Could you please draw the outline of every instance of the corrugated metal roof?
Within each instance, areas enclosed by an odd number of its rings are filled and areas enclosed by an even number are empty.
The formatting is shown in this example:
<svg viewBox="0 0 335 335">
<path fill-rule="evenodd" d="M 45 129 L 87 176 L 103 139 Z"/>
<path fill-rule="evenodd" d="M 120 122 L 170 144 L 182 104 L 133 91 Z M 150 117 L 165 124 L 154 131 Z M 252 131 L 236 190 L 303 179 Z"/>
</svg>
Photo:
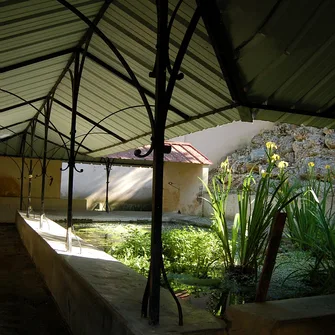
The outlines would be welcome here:
<svg viewBox="0 0 335 335">
<path fill-rule="evenodd" d="M 164 161 L 170 162 L 187 163 L 207 165 L 211 165 L 212 163 L 208 158 L 189 143 L 180 142 L 176 142 L 166 141 L 165 144 L 171 146 L 171 153 L 164 155 Z M 106 157 L 113 159 L 133 160 L 146 161 L 153 161 L 153 155 L 152 153 L 146 157 L 142 158 L 136 157 L 134 154 L 134 150 L 126 151 L 109 155 Z M 145 152 L 149 149 L 149 146 L 145 146 L 140 148 Z"/>
<path fill-rule="evenodd" d="M 334 105 L 335 101 L 335 28 L 334 20 L 335 14 L 335 2 L 319 0 L 311 1 L 276 1 L 243 0 L 239 1 L 229 1 L 229 5 L 221 9 L 222 17 L 231 38 L 236 58 L 235 60 L 240 71 L 242 84 L 247 96 L 250 101 L 279 107 L 316 112 L 321 112 Z M 334 120 L 328 119 L 321 120 L 314 117 L 307 117 L 285 113 L 270 112 L 265 110 L 258 113 L 256 119 L 285 122 L 325 127 L 335 127 Z"/>
<path fill-rule="evenodd" d="M 127 73 L 103 41 L 97 36 L 93 36 L 88 51 L 94 57 L 86 59 L 81 85 L 78 106 L 78 110 L 84 117 L 77 120 L 77 137 L 79 142 L 92 127 L 85 117 L 97 122 L 106 118 L 102 125 L 127 141 L 123 144 L 117 139 L 96 128 L 82 143 L 90 150 L 82 148 L 81 152 L 88 154 L 92 157 L 100 157 L 112 151 L 126 150 L 149 143 L 151 129 L 144 107 L 136 107 L 120 112 L 118 110 L 132 106 L 138 106 L 143 104 L 135 87 L 94 61 L 95 56 L 127 78 Z M 230 103 L 231 99 L 203 24 L 199 23 L 196 34 L 192 40 L 183 63 L 182 71 L 186 78 L 177 83 L 171 105 L 196 119 L 188 124 L 180 116 L 170 111 L 168 116 L 166 136 L 169 138 L 225 123 L 238 119 L 238 113 L 232 110 L 224 113 L 219 112 L 215 119 L 200 119 L 201 114 L 223 107 Z M 6 20 L 6 28 L 3 33 L 7 43 L 3 51 L 2 66 L 8 66 L 53 52 L 74 47 L 87 28 L 75 15 L 57 2 L 49 1 L 32 1 L 30 6 L 17 4 L 8 7 L 6 12 L 11 14 Z M 144 88 L 154 93 L 155 80 L 148 75 L 153 69 L 155 58 L 156 30 L 156 14 L 155 1 L 114 1 L 102 19 L 98 26 L 113 42 L 124 56 Z M 48 94 L 65 66 L 70 55 L 65 55 L 7 72 L 0 86 L 28 100 Z M 195 0 L 184 4 L 178 13 L 171 35 L 170 55 L 173 60 L 195 7 Z M 52 123 L 58 131 L 68 136 L 70 132 L 70 111 L 54 102 L 51 117 Z M 71 85 L 68 73 L 59 84 L 54 98 L 71 107 Z M 71 1 L 81 12 L 92 20 L 101 6 L 102 2 L 90 1 Z M 14 96 L 6 95 L 1 102 L 3 108 L 20 103 Z M 51 142 L 63 145 L 58 132 L 51 130 L 48 135 Z M 43 137 L 43 124 L 38 124 L 36 130 L 38 136 Z M 24 113 L 30 107 L 25 106 L 17 109 L 16 114 Z M 148 97 L 149 104 L 154 104 L 153 95 Z M 39 121 L 44 123 L 44 117 L 39 115 Z M 176 3 L 172 1 L 171 10 Z M 34 105 L 38 108 L 42 102 Z M 29 115 L 34 115 L 34 109 Z"/>
<path fill-rule="evenodd" d="M 334 2 L 316 1 L 287 2 L 246 0 L 231 0 L 220 10 L 233 46 L 239 79 L 248 99 L 252 102 L 311 111 L 323 110 L 334 105 L 335 80 L 335 50 Z M 0 154 L 20 155 L 21 137 L 14 138 L 7 133 L 28 131 L 29 119 L 33 118 L 44 103 L 44 99 L 58 85 L 55 91 L 48 145 L 50 156 L 67 159 L 67 151 L 59 146 L 69 146 L 72 95 L 69 73 L 63 73 L 75 49 L 89 27 L 73 13 L 57 1 L 47 0 L 3 2 L 0 15 L 2 23 L 0 51 L 1 57 L 1 78 L 0 111 Z M 151 137 L 151 130 L 146 111 L 135 87 L 120 62 L 104 42 L 97 35 L 93 35 L 88 50 L 79 93 L 76 144 L 82 143 L 80 150 L 82 160 L 95 160 L 113 152 L 124 151 L 148 144 Z M 241 108 L 226 109 L 233 101 L 212 44 L 213 38 L 209 37 L 204 22 L 200 19 L 185 56 L 181 70 L 184 74 L 184 79 L 177 81 L 167 119 L 166 139 L 239 120 Z M 149 104 L 154 105 L 155 79 L 148 76 L 155 64 L 156 26 L 156 5 L 154 0 L 122 1 L 114 0 L 97 26 L 115 45 L 122 54 L 134 72 L 141 86 L 145 89 Z M 320 118 L 284 112 L 253 109 L 254 117 L 258 119 L 309 125 L 335 127 L 334 118 Z M 172 65 L 196 5 L 196 0 L 183 1 L 172 27 L 169 51 Z M 104 2 L 95 0 L 71 0 L 71 4 L 93 22 Z M 44 131 L 44 116 L 39 114 L 36 129 L 36 152 L 42 153 Z M 170 0 L 170 16 L 178 1 Z M 190 116 L 190 120 L 184 120 L 175 110 Z M 95 124 L 100 122 L 101 126 L 95 128 L 85 137 Z M 31 105 L 24 105 L 24 101 L 31 101 Z M 207 1 L 208 6 L 216 1 Z M 10 139 L 7 146 L 5 136 Z"/>
</svg>

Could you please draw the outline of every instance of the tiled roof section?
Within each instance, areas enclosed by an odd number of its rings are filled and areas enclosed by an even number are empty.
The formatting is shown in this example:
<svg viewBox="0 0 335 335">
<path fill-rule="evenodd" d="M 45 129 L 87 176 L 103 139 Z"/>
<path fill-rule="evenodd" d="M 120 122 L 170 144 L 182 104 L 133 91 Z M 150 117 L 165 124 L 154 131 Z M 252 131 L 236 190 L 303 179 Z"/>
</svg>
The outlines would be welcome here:
<svg viewBox="0 0 335 335">
<path fill-rule="evenodd" d="M 197 164 L 210 165 L 213 163 L 209 159 L 195 148 L 189 143 L 177 142 L 165 142 L 167 145 L 171 145 L 171 153 L 164 156 L 164 160 L 168 162 L 176 162 Z M 134 155 L 134 150 L 126 151 L 109 155 L 107 157 L 116 159 L 135 160 L 140 160 L 153 161 L 153 155 L 152 153 L 148 156 L 144 158 L 139 158 Z M 148 150 L 149 146 L 145 146 L 141 148 L 143 153 Z"/>
</svg>

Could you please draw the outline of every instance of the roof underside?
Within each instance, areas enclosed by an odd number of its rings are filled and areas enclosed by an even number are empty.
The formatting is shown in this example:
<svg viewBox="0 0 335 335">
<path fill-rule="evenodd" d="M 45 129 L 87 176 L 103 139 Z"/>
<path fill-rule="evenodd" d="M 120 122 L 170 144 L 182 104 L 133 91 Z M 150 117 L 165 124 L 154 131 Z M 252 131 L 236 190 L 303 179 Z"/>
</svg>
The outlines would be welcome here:
<svg viewBox="0 0 335 335">
<path fill-rule="evenodd" d="M 197 4 L 206 3 L 209 15 L 217 14 L 217 21 L 206 19 L 206 11 L 202 10 L 203 19 L 198 24 L 182 64 L 183 79 L 177 82 L 171 102 L 165 134 L 167 139 L 250 117 L 256 119 L 335 128 L 335 26 L 332 21 L 335 16 L 335 1 L 291 1 L 257 0 L 203 1 L 188 0 L 183 2 L 176 16 L 171 32 L 169 49 L 172 65 Z M 48 158 L 66 160 L 70 141 L 72 90 L 68 68 L 73 69 L 74 49 L 83 47 L 81 42 L 88 29 L 86 23 L 59 2 L 51 0 L 33 0 L 29 1 L 6 1 L 1 3 L 1 20 L 5 23 L 1 31 L 0 155 L 20 156 L 22 141 L 27 140 L 26 155 L 42 157 L 45 124 L 44 109 L 46 98 L 54 93 L 48 138 Z M 101 38 L 94 34 L 89 45 L 79 92 L 76 146 L 83 140 L 76 160 L 93 161 L 114 152 L 124 151 L 149 144 L 151 135 L 150 125 L 143 103 L 133 82 L 120 62 Z M 144 90 L 150 104 L 154 105 L 155 79 L 148 76 L 155 64 L 156 26 L 156 6 L 154 0 L 113 1 L 98 24 L 98 28 L 113 42 L 130 66 Z M 72 0 L 71 4 L 93 22 L 105 2 L 89 0 Z M 35 135 L 31 149 L 30 126 L 33 120 L 37 120 Z M 170 2 L 170 16 L 178 1 L 174 0 Z M 86 137 L 87 132 L 105 117 L 102 122 Z M 226 109 L 235 102 L 244 107 Z"/>
</svg>

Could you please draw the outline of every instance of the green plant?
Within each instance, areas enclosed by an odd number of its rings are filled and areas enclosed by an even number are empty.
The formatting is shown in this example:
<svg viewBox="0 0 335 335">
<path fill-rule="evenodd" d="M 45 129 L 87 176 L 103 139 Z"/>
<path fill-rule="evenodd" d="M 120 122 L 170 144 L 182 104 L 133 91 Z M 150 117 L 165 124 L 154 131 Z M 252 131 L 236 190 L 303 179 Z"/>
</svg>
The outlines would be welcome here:
<svg viewBox="0 0 335 335">
<path fill-rule="evenodd" d="M 219 255 L 220 255 L 218 241 L 216 237 L 211 231 L 207 231 L 203 229 L 189 227 L 182 229 L 171 229 L 163 232 L 162 236 L 163 250 L 165 269 L 167 273 L 186 273 L 198 278 L 207 278 L 214 274 L 218 265 Z M 145 275 L 148 273 L 150 262 L 150 233 L 141 231 L 137 229 L 133 229 L 125 237 L 123 243 L 111 250 L 112 254 L 121 261 L 134 269 L 138 272 Z"/>
<path fill-rule="evenodd" d="M 167 272 L 174 273 L 187 273 L 199 278 L 207 278 L 215 272 L 220 256 L 219 242 L 214 234 L 209 231 L 197 228 L 188 227 L 183 229 L 175 229 L 163 232 L 162 237 L 164 261 Z"/>
<path fill-rule="evenodd" d="M 213 228 L 221 242 L 223 249 L 223 261 L 226 268 L 235 264 L 234 253 L 236 243 L 235 238 L 237 237 L 233 234 L 232 240 L 229 233 L 228 222 L 226 218 L 226 207 L 232 181 L 232 171 L 229 165 L 228 159 L 221 164 L 220 170 L 212 179 L 211 189 L 207 184 L 202 181 L 203 184 L 206 189 L 210 199 L 203 199 L 210 204 L 213 210 L 212 216 Z"/>
<path fill-rule="evenodd" d="M 110 250 L 110 253 L 125 264 L 141 274 L 146 275 L 148 274 L 150 263 L 150 233 L 141 231 L 135 228 L 136 229 L 130 229 L 129 233 L 124 236 L 124 241 L 114 248 Z"/>
<path fill-rule="evenodd" d="M 310 249 L 314 258 L 314 263 L 309 272 L 309 277 L 312 282 L 323 283 L 323 286 L 326 291 L 335 292 L 335 220 L 333 215 L 329 217 L 329 213 L 325 209 L 314 191 L 311 191 L 316 204 L 316 210 L 310 214 L 314 217 L 316 224 L 316 232 L 314 236 L 310 236 L 308 240 Z"/>
<path fill-rule="evenodd" d="M 326 166 L 326 173 L 323 180 L 317 179 L 314 168 L 314 163 L 309 161 L 308 166 L 307 182 L 306 181 L 297 186 L 301 189 L 302 195 L 287 206 L 286 210 L 288 218 L 287 232 L 293 243 L 303 250 L 310 250 L 312 244 L 319 232 L 320 224 L 319 224 L 322 217 L 328 222 L 334 221 L 335 217 L 335 212 L 333 209 L 333 204 L 335 200 L 334 195 L 332 172 L 329 166 Z M 326 202 L 329 201 L 329 206 Z"/>
<path fill-rule="evenodd" d="M 212 180 L 212 189 L 205 185 L 210 198 L 209 202 L 213 209 L 213 228 L 221 241 L 223 249 L 224 265 L 230 272 L 236 272 L 242 274 L 256 274 L 258 267 L 263 260 L 269 232 L 275 214 L 283 209 L 292 200 L 291 196 L 295 188 L 291 187 L 282 188 L 287 180 L 283 173 L 278 181 L 274 182 L 272 173 L 280 157 L 275 153 L 276 145 L 272 142 L 266 143 L 266 152 L 268 159 L 267 169 L 261 171 L 261 177 L 254 192 L 253 187 L 256 183 L 252 170 L 244 180 L 242 189 L 238 193 L 238 198 L 239 212 L 235 216 L 234 222 L 230 230 L 226 218 L 226 205 L 231 184 L 232 173 L 227 160 L 221 165 L 221 170 Z"/>
<path fill-rule="evenodd" d="M 233 229 L 240 231 L 240 237 L 238 245 L 236 249 L 239 267 L 242 273 L 250 271 L 256 273 L 259 265 L 263 263 L 270 229 L 276 213 L 281 211 L 292 201 L 299 195 L 293 195 L 295 188 L 288 185 L 286 176 L 283 170 L 288 164 L 283 161 L 278 162 L 281 157 L 273 152 L 278 147 L 271 141 L 266 144 L 266 152 L 268 159 L 268 164 L 266 170 L 261 170 L 261 178 L 258 183 L 253 199 L 251 184 L 255 181 L 251 172 L 244 181 L 242 190 L 238 193 L 239 212 L 236 216 L 234 225 Z M 278 165 L 280 171 L 279 180 L 273 179 L 273 170 Z"/>
</svg>

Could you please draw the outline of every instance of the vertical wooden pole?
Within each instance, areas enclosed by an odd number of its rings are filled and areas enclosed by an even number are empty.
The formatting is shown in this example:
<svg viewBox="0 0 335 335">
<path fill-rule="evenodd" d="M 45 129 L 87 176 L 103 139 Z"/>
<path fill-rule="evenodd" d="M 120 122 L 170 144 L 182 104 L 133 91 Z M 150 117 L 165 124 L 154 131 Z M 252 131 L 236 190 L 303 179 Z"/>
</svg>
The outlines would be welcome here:
<svg viewBox="0 0 335 335">
<path fill-rule="evenodd" d="M 255 301 L 258 302 L 262 302 L 266 301 L 267 294 L 275 264 L 276 258 L 280 244 L 285 223 L 287 214 L 286 213 L 278 212 L 275 217 L 273 225 L 271 230 L 269 243 L 264 264 L 256 292 L 256 296 Z"/>
</svg>

